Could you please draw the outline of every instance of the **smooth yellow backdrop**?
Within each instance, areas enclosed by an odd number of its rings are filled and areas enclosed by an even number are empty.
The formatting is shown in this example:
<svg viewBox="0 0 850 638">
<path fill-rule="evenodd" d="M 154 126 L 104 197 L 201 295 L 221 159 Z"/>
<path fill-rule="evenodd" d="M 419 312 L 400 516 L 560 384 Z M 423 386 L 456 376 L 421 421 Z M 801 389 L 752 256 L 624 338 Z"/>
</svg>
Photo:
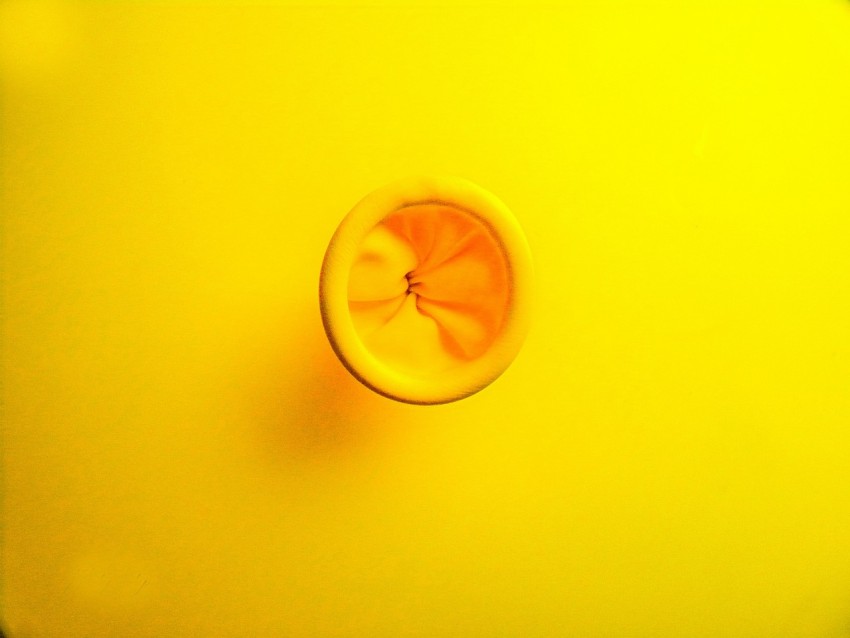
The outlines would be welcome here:
<svg viewBox="0 0 850 638">
<path fill-rule="evenodd" d="M 381 636 L 778 637 L 840 638 L 850 629 L 850 2 L 575 2 L 551 7 L 121 3 L 66 4 L 5 0 L 0 6 L 2 73 L 2 623 L 10 638 L 122 636 Z M 538 280 L 534 329 L 513 367 L 485 391 L 453 405 L 422 407 L 393 403 L 358 385 L 334 358 L 322 330 L 316 293 L 322 256 L 337 223 L 361 197 L 386 182 L 411 174 L 455 174 L 479 183 L 508 204 L 528 234 Z"/>
</svg>

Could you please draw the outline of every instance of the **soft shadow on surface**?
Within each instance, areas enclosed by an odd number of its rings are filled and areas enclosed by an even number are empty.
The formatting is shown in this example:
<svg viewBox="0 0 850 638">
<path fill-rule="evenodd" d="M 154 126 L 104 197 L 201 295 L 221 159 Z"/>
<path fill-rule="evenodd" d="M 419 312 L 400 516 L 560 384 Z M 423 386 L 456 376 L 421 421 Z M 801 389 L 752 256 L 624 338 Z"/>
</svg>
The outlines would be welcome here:
<svg viewBox="0 0 850 638">
<path fill-rule="evenodd" d="M 283 329 L 272 345 L 260 354 L 261 360 L 255 361 L 252 380 L 257 383 L 247 394 L 246 416 L 255 424 L 262 453 L 272 463 L 337 461 L 367 451 L 370 447 L 381 444 L 393 429 L 391 420 L 394 407 L 390 401 L 371 392 L 352 377 L 333 354 L 317 317 L 316 322 L 308 322 L 296 333 Z"/>
</svg>

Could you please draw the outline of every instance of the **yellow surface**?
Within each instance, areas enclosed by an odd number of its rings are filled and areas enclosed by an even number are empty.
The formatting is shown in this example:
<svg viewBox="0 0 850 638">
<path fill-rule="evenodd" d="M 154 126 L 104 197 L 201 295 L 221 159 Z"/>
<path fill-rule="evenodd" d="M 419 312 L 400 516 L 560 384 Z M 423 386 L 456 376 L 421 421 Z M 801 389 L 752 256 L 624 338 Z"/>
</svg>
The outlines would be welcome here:
<svg viewBox="0 0 850 638">
<path fill-rule="evenodd" d="M 2 621 L 9 636 L 337 636 L 842 637 L 850 626 L 850 6 L 847 2 L 581 3 L 546 9 L 164 4 L 36 4 L 8 0 L 0 5 L 2 72 L 3 358 Z M 534 329 L 514 365 L 488 389 L 459 403 L 427 408 L 394 403 L 363 388 L 338 364 L 323 334 L 316 296 L 322 254 L 339 220 L 363 194 L 402 175 L 460 174 L 494 192 L 513 210 L 529 237 L 539 283 Z"/>
</svg>

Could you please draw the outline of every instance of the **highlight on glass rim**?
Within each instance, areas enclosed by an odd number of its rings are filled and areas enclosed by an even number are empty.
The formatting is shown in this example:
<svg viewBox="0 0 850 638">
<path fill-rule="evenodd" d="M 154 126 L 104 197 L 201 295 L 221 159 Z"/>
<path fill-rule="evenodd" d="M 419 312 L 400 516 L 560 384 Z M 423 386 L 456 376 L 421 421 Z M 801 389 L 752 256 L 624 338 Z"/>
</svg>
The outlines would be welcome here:
<svg viewBox="0 0 850 638">
<path fill-rule="evenodd" d="M 457 177 L 411 177 L 380 188 L 362 199 L 342 221 L 327 247 L 320 278 L 320 303 L 325 331 L 338 358 L 357 379 L 381 395 L 406 403 L 435 404 L 459 400 L 481 390 L 501 375 L 515 358 L 528 330 L 532 312 L 532 265 L 529 247 L 518 221 L 504 203 L 480 186 Z"/>
</svg>

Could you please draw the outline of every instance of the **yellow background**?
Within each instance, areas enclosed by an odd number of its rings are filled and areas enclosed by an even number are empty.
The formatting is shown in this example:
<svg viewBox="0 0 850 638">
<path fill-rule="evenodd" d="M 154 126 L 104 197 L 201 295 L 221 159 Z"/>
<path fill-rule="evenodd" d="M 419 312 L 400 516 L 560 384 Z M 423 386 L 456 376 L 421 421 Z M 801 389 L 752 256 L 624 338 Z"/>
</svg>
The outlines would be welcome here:
<svg viewBox="0 0 850 638">
<path fill-rule="evenodd" d="M 849 2 L 578 2 L 556 7 L 131 4 L 32 3 L 8 0 L 0 4 L 2 71 L 3 366 L 2 619 L 9 636 L 324 636 L 841 637 L 850 635 L 850 8 Z M 316 286 L 324 249 L 339 220 L 364 194 L 396 178 L 419 173 L 457 174 L 503 198 L 524 226 L 534 255 L 538 287 L 534 329 L 514 365 L 488 389 L 460 403 L 428 408 L 393 403 L 359 386 L 336 361 L 322 332 Z"/>
</svg>

